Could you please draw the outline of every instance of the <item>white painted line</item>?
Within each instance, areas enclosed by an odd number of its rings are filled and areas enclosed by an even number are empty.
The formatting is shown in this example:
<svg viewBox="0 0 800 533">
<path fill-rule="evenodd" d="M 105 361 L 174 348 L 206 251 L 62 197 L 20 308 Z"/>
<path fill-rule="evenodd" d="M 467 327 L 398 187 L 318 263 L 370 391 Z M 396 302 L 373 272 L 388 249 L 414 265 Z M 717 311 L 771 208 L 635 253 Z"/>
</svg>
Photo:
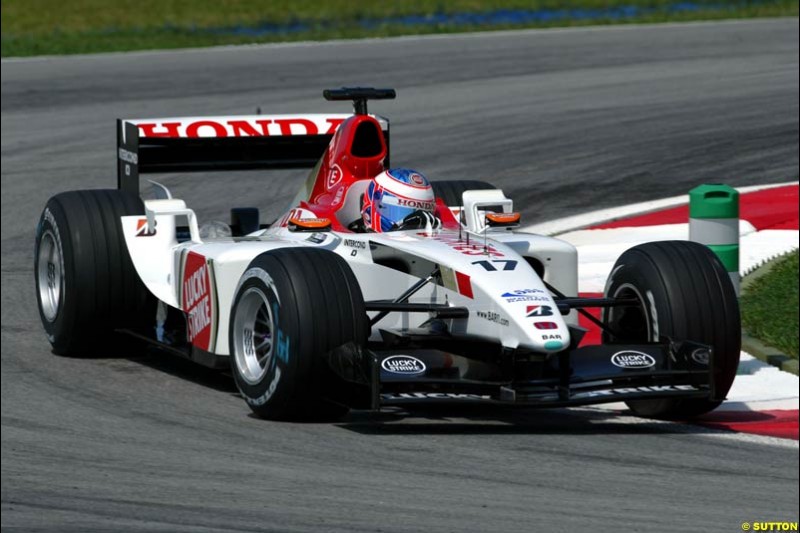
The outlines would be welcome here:
<svg viewBox="0 0 800 533">
<path fill-rule="evenodd" d="M 742 237 L 740 244 L 740 271 L 742 275 L 746 275 L 769 260 L 800 248 L 800 230 L 764 230 Z"/>
<path fill-rule="evenodd" d="M 726 401 L 718 410 L 723 411 L 737 411 L 796 410 L 800 408 L 800 378 L 793 374 L 785 372 L 754 357 L 746 352 L 742 352 L 738 373 Z"/>
</svg>

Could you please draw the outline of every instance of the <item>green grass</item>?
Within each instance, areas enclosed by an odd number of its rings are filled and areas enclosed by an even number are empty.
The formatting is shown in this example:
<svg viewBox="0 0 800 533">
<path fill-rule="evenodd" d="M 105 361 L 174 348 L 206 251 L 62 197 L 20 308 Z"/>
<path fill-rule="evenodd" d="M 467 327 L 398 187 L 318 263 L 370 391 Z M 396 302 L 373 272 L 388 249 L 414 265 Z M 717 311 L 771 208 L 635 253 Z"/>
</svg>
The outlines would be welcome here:
<svg viewBox="0 0 800 533">
<path fill-rule="evenodd" d="M 798 16 L 798 0 L 731 1 L 695 0 L 702 8 L 692 11 L 673 11 L 668 8 L 675 0 L 436 0 L 373 1 L 333 0 L 118 0 L 7 0 L 2 2 L 2 53 L 3 57 L 189 47 L 244 43 L 390 36 L 406 34 L 439 33 L 496 29 L 634 22 L 657 22 L 769 16 Z M 602 18 L 539 21 L 520 24 L 468 24 L 410 25 L 377 22 L 365 28 L 362 21 L 411 15 L 430 15 L 440 13 L 483 13 L 499 10 L 598 9 L 631 6 L 653 9 L 649 13 L 623 18 Z M 235 28 L 252 28 L 270 24 L 279 28 L 299 23 L 306 28 L 301 32 L 279 31 L 265 35 L 246 35 Z"/>
<path fill-rule="evenodd" d="M 800 254 L 794 252 L 775 261 L 767 273 L 754 281 L 742 295 L 740 300 L 743 327 L 753 336 L 765 343 L 782 350 L 785 354 L 798 359 L 798 338 L 799 334 L 798 321 L 798 265 Z"/>
</svg>

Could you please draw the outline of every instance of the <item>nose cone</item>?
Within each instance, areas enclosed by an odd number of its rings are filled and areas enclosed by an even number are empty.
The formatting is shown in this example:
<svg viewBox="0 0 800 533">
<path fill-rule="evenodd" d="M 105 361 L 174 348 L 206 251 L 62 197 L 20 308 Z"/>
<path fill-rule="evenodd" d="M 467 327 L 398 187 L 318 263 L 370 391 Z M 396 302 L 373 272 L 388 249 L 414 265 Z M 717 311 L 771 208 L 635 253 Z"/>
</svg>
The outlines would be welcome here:
<svg viewBox="0 0 800 533">
<path fill-rule="evenodd" d="M 511 297 L 507 295 L 515 293 L 504 293 L 505 304 L 509 314 L 515 317 L 515 321 L 520 333 L 520 345 L 540 352 L 553 353 L 558 352 L 568 347 L 570 343 L 570 335 L 566 324 L 550 294 L 546 290 L 538 289 L 527 289 L 525 293 Z"/>
<path fill-rule="evenodd" d="M 559 351 L 563 349 L 564 345 L 562 341 L 551 340 L 544 343 L 544 349 L 547 351 Z"/>
</svg>

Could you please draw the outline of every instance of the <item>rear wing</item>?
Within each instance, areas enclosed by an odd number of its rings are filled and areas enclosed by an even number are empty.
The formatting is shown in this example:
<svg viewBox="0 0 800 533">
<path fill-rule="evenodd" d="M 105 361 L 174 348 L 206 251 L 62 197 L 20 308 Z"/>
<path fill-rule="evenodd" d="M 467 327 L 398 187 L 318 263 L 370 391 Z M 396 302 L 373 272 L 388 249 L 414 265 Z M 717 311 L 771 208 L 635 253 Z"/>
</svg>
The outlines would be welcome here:
<svg viewBox="0 0 800 533">
<path fill-rule="evenodd" d="M 117 119 L 118 188 L 139 195 L 139 174 L 200 171 L 313 168 L 324 153 L 339 125 L 352 115 L 346 114 L 307 114 L 303 115 L 265 115 L 136 119 Z M 375 116 L 381 126 L 388 151 L 389 143 L 389 122 L 385 117 Z"/>
</svg>

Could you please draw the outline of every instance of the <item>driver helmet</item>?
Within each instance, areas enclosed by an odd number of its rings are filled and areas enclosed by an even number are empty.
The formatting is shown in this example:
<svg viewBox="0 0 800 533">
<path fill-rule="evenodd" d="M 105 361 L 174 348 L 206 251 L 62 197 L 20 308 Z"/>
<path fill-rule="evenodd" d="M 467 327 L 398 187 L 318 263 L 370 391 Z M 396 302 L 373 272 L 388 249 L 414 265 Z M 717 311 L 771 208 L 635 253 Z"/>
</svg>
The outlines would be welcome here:
<svg viewBox="0 0 800 533">
<path fill-rule="evenodd" d="M 384 232 L 401 229 L 406 218 L 415 213 L 426 219 L 435 220 L 433 213 L 435 209 L 435 198 L 431 184 L 423 174 L 414 170 L 403 168 L 394 168 L 382 172 L 373 178 L 364 195 L 364 201 L 362 207 L 362 217 L 366 229 L 378 232 Z"/>
</svg>

